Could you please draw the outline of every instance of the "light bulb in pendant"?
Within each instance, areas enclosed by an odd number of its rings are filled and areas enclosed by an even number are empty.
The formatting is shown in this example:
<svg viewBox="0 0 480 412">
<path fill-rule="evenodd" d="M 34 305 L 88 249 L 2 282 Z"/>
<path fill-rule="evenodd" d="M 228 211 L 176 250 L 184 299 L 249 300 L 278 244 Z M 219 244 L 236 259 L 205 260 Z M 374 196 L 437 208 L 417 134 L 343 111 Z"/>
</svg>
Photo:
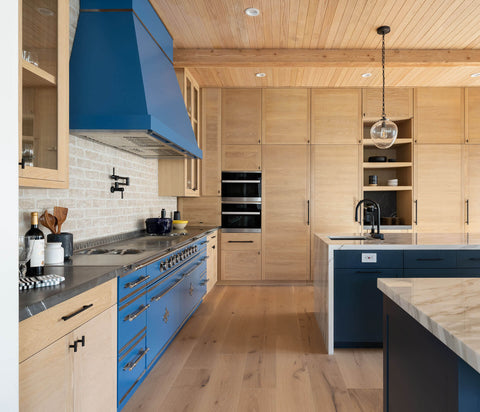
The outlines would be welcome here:
<svg viewBox="0 0 480 412">
<path fill-rule="evenodd" d="M 377 122 L 371 127 L 370 132 L 371 137 L 374 144 L 379 148 L 386 149 L 392 146 L 397 138 L 398 132 L 398 128 L 396 124 L 388 119 L 384 118 Z"/>
</svg>

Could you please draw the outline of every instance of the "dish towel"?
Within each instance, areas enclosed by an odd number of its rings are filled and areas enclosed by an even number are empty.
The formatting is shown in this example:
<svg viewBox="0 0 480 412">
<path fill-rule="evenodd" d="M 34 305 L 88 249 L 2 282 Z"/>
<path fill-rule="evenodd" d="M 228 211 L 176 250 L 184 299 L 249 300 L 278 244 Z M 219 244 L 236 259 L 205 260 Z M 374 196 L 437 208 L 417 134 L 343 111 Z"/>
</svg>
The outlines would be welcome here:
<svg viewBox="0 0 480 412">
<path fill-rule="evenodd" d="M 19 277 L 19 290 L 24 290 L 58 285 L 66 279 L 63 276 L 54 274 L 49 275 L 29 277 Z"/>
</svg>

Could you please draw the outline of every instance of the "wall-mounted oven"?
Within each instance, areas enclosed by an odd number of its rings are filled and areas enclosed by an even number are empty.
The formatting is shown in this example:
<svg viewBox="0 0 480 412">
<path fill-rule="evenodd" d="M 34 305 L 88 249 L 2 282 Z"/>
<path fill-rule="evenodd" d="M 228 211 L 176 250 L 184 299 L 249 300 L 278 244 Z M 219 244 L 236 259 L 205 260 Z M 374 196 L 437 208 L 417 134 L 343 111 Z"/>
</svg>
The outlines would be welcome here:
<svg viewBox="0 0 480 412">
<path fill-rule="evenodd" d="M 225 232 L 261 232 L 261 172 L 222 172 L 222 230 Z"/>
</svg>

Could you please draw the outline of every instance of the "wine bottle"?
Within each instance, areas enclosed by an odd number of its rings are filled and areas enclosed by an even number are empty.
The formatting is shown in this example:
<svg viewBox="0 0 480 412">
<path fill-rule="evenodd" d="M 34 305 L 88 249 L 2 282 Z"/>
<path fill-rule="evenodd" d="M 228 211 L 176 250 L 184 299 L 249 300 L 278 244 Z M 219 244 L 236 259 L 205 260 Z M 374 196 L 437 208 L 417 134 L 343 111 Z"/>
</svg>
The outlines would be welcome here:
<svg viewBox="0 0 480 412">
<path fill-rule="evenodd" d="M 27 276 L 38 276 L 43 274 L 44 264 L 44 256 L 45 244 L 44 235 L 42 231 L 38 228 L 38 212 L 31 212 L 31 227 L 25 234 L 25 236 L 30 238 L 32 252 L 30 261 L 26 263 L 27 270 L 26 273 Z"/>
</svg>

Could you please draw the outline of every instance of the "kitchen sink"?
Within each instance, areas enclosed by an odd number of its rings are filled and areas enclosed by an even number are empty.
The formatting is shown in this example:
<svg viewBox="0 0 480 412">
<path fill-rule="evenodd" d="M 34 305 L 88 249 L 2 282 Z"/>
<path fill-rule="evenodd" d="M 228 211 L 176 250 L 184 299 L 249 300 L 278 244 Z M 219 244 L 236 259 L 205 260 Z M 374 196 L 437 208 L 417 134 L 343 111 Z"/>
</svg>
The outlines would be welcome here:
<svg viewBox="0 0 480 412">
<path fill-rule="evenodd" d="M 361 235 L 353 235 L 351 236 L 328 236 L 329 239 L 334 240 L 365 240 L 370 239 L 372 238 Z"/>
</svg>

